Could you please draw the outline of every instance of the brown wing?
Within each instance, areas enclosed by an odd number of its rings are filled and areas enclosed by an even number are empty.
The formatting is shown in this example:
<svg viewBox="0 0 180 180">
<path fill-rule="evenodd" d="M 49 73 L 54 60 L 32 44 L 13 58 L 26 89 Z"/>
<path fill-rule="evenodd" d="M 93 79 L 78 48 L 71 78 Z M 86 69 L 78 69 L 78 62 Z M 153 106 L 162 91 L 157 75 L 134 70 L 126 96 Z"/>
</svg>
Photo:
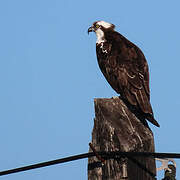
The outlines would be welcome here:
<svg viewBox="0 0 180 180">
<path fill-rule="evenodd" d="M 123 88 L 123 94 L 128 101 L 133 105 L 139 106 L 144 113 L 146 113 L 153 114 L 150 102 L 149 78 L 148 66 L 145 58 L 143 54 L 139 48 L 127 40 L 124 44 L 124 47 L 121 47 L 121 52 L 122 56 L 117 57 L 117 58 L 120 63 L 120 71 L 125 71 L 119 75 L 124 75 L 121 77 L 119 76 L 120 80 L 119 83 L 121 83 L 123 77 L 124 78 L 123 82 L 127 82 L 126 83 Z M 123 50 L 122 48 L 124 48 L 124 52 Z M 122 66 L 121 64 L 123 64 L 123 68 Z"/>
<path fill-rule="evenodd" d="M 128 65 L 128 68 L 125 64 L 124 69 L 124 78 L 126 79 L 126 83 L 127 83 L 124 88 L 124 95 L 127 100 L 133 105 L 140 106 L 141 110 L 145 113 L 149 113 L 152 114 L 152 109 L 150 103 L 149 88 L 148 81 L 145 80 L 146 72 L 144 73 L 133 70 L 133 72 Z M 119 83 L 121 83 L 120 81 Z"/>
<path fill-rule="evenodd" d="M 148 66 L 145 58 L 143 54 L 139 48 L 129 41 L 123 37 L 122 38 L 118 33 L 118 37 L 111 37 L 117 41 L 111 43 L 104 43 L 102 49 L 102 45 L 97 45 L 96 49 L 97 53 L 98 62 L 101 70 L 108 82 L 115 91 L 120 94 L 126 99 L 127 99 L 130 104 L 137 106 L 139 106 L 141 110 L 145 113 L 152 114 L 152 109 L 150 103 L 149 81 L 149 77 Z M 117 39 L 120 37 L 122 39 Z"/>
<path fill-rule="evenodd" d="M 143 54 L 139 48 L 124 37 L 120 34 L 114 31 L 106 32 L 105 35 L 107 41 L 103 44 L 97 44 L 96 48 L 98 63 L 101 70 L 106 79 L 113 89 L 132 105 L 136 106 L 140 110 L 144 113 L 146 120 L 147 118 L 150 122 L 159 127 L 158 122 L 154 118 L 150 102 L 149 79 L 149 75 L 148 66 L 145 58 Z"/>
</svg>

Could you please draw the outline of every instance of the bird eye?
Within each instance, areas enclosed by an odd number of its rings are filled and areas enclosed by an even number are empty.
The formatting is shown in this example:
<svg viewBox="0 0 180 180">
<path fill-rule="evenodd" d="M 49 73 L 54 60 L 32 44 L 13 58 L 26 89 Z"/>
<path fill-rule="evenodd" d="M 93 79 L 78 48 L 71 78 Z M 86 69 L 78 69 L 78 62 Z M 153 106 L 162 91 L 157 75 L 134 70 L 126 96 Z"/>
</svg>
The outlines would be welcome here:
<svg viewBox="0 0 180 180">
<path fill-rule="evenodd" d="M 96 28 L 99 28 L 101 26 L 97 24 L 96 23 Z"/>
</svg>

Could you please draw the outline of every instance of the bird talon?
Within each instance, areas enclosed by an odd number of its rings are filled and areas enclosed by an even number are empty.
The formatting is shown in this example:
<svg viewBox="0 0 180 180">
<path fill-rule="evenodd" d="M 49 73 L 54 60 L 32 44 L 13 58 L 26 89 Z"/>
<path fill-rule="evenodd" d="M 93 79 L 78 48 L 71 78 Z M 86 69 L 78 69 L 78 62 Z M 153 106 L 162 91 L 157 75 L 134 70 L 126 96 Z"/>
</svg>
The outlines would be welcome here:
<svg viewBox="0 0 180 180">
<path fill-rule="evenodd" d="M 113 96 L 112 99 L 119 99 L 119 96 Z"/>
</svg>

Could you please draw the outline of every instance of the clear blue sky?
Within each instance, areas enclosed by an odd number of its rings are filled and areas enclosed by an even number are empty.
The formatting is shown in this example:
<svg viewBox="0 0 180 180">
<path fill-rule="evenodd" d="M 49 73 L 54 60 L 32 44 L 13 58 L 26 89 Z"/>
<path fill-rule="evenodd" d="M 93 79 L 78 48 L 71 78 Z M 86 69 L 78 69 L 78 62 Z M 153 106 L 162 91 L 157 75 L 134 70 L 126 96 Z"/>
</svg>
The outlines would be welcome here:
<svg viewBox="0 0 180 180">
<path fill-rule="evenodd" d="M 94 21 L 103 20 L 116 24 L 116 29 L 142 49 L 148 61 L 151 75 L 151 101 L 156 119 L 160 122 L 161 128 L 151 126 L 154 133 L 157 152 L 180 152 L 180 132 L 179 128 L 180 96 L 180 82 L 179 78 L 180 56 L 179 36 L 180 28 L 179 21 L 180 13 L 179 9 L 180 5 L 179 0 L 170 1 L 158 0 L 146 1 L 142 0 L 134 1 L 113 1 L 93 0 L 89 1 L 79 0 L 11 0 L 0 0 L 0 7 L 0 120 L 1 124 L 0 129 L 0 170 L 8 169 L 63 157 L 80 153 L 88 152 L 88 144 L 91 140 L 91 136 L 94 115 L 93 98 L 98 97 L 111 97 L 116 95 L 104 78 L 98 68 L 95 51 L 95 44 L 96 38 L 94 34 L 87 36 L 87 29 Z M 87 179 L 87 159 L 73 162 L 1 177 L 2 180 L 51 180 L 68 180 L 75 179 L 82 180 Z M 177 164 L 177 179 L 180 179 L 180 161 L 176 160 Z M 163 177 L 161 172 L 158 177 Z"/>
</svg>

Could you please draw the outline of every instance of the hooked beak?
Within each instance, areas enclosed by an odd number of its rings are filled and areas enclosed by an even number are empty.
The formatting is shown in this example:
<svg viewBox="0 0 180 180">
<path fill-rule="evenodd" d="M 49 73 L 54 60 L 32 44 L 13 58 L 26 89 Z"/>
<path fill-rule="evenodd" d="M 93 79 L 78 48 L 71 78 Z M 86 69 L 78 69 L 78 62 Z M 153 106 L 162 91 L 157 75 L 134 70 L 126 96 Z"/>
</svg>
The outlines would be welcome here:
<svg viewBox="0 0 180 180">
<path fill-rule="evenodd" d="M 91 32 L 95 31 L 94 27 L 90 27 L 89 29 L 88 27 L 88 35 L 90 31 Z"/>
</svg>

